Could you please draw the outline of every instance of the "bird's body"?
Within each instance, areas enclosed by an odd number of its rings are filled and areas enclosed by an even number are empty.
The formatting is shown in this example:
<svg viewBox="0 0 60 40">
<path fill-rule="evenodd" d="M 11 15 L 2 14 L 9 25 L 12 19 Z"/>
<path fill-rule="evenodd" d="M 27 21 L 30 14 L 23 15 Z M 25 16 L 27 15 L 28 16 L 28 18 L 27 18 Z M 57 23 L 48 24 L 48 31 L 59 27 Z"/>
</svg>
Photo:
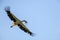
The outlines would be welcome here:
<svg viewBox="0 0 60 40">
<path fill-rule="evenodd" d="M 27 33 L 31 35 L 34 34 L 21 22 L 25 22 L 28 23 L 24 20 L 22 21 L 17 18 L 17 17 L 12 14 L 9 7 L 6 7 L 5 10 L 6 11 L 8 16 L 14 23 L 15 24 L 11 26 L 17 25 L 21 30 L 22 30 Z"/>
</svg>

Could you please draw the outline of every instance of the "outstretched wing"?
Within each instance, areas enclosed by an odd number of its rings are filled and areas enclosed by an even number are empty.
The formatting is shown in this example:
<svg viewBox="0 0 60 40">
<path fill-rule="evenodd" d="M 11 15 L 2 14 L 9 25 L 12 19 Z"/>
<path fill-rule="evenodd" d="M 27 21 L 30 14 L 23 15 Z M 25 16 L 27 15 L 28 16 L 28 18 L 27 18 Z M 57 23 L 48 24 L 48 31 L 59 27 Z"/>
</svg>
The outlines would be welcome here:
<svg viewBox="0 0 60 40">
<path fill-rule="evenodd" d="M 16 22 L 16 21 L 19 21 L 17 22 L 20 29 L 23 30 L 25 32 L 31 35 L 31 36 L 33 36 L 33 33 L 28 28 L 26 28 L 26 26 L 16 17 L 11 12 L 10 10 L 10 7 L 7 7 L 5 9 L 6 12 L 6 11 L 9 18 L 13 21 Z M 19 22 L 20 22 L 20 23 Z"/>
<path fill-rule="evenodd" d="M 26 27 L 21 21 L 19 25 L 18 23 L 19 28 L 25 32 L 31 35 L 32 37 L 33 35 L 33 33 L 27 28 Z"/>
<path fill-rule="evenodd" d="M 6 7 L 5 10 L 6 11 L 8 16 L 12 21 L 16 22 L 18 19 L 11 13 L 10 8 L 11 7 Z"/>
</svg>

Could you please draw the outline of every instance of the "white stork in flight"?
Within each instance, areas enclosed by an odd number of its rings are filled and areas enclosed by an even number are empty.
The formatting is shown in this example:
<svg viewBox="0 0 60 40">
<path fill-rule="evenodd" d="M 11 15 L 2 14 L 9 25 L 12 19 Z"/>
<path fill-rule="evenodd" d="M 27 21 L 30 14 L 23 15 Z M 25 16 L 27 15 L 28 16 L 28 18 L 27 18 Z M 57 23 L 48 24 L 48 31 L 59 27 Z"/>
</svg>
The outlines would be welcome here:
<svg viewBox="0 0 60 40">
<path fill-rule="evenodd" d="M 26 20 L 21 20 L 23 21 L 20 20 L 15 16 L 11 13 L 10 8 L 11 7 L 7 7 L 6 6 L 5 11 L 10 19 L 13 21 L 13 25 L 10 27 L 12 27 L 16 25 L 22 30 L 27 33 L 31 35 L 32 37 L 33 34 L 22 22 L 28 23 L 27 22 Z"/>
</svg>

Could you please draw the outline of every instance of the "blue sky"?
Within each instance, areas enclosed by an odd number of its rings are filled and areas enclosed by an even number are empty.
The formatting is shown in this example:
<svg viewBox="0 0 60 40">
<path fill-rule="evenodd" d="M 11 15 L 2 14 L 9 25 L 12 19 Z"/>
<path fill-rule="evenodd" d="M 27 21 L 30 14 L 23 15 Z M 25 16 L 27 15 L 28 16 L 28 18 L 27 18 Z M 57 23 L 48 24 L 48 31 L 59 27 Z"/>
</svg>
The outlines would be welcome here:
<svg viewBox="0 0 60 40">
<path fill-rule="evenodd" d="M 60 40 L 60 0 L 0 0 L 0 40 Z M 34 34 L 35 32 L 35 36 L 33 37 L 32 37 L 26 33 L 21 30 L 17 27 L 10 28 L 10 27 L 12 24 L 12 22 L 8 17 L 4 9 L 6 6 L 10 6 L 11 10 L 11 11 L 15 16 L 21 20 L 27 20 L 28 22 L 29 23 L 25 24 L 29 30 L 30 29 Z"/>
</svg>

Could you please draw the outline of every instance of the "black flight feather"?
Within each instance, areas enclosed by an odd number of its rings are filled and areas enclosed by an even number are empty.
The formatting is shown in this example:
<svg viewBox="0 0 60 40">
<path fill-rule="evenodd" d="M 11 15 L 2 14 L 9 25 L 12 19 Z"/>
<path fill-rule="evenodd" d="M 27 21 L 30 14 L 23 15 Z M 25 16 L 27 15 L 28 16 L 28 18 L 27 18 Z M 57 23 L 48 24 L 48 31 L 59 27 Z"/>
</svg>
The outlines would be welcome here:
<svg viewBox="0 0 60 40">
<path fill-rule="evenodd" d="M 33 35 L 33 33 L 26 28 L 22 27 L 22 25 L 18 24 L 19 28 L 25 32 L 31 35 L 32 37 Z"/>
<path fill-rule="evenodd" d="M 13 16 L 10 11 L 10 8 L 8 7 L 4 9 L 6 10 L 4 11 L 6 11 L 8 16 L 12 21 L 16 22 L 16 20 Z"/>
</svg>

